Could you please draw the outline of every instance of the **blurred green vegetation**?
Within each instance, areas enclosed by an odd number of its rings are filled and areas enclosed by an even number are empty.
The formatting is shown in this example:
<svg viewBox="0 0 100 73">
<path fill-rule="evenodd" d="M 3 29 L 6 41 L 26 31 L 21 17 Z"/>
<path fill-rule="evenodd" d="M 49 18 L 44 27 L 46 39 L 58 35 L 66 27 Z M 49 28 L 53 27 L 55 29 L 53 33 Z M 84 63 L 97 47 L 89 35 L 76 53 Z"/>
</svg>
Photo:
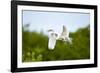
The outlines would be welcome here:
<svg viewBox="0 0 100 73">
<path fill-rule="evenodd" d="M 70 37 L 72 38 L 72 44 L 69 44 L 69 43 L 58 40 L 57 41 L 56 45 L 54 50 L 49 50 L 48 47 L 48 38 L 47 36 L 42 33 L 44 32 L 39 33 L 34 31 L 33 32 L 25 29 L 29 27 L 28 26 L 24 26 L 22 30 L 22 61 L 25 62 L 30 62 L 45 61 L 49 61 L 64 60 L 74 60 L 85 59 L 89 59 L 90 57 L 90 30 L 88 25 L 87 27 L 78 29 L 76 32 L 70 33 Z"/>
</svg>

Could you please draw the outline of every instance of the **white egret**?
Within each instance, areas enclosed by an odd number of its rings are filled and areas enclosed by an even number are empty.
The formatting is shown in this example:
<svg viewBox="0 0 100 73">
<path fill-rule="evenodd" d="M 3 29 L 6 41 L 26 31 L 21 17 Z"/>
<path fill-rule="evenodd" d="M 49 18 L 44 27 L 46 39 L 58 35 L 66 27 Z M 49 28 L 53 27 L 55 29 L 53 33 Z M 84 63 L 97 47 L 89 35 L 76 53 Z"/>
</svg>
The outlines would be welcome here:
<svg viewBox="0 0 100 73">
<path fill-rule="evenodd" d="M 50 33 L 49 38 L 48 45 L 48 49 L 53 50 L 55 48 L 56 42 L 58 35 L 59 34 L 57 34 L 51 29 L 47 31 Z"/>
<path fill-rule="evenodd" d="M 61 34 L 62 35 L 60 35 L 58 40 L 62 40 L 66 42 L 68 41 L 71 45 L 72 43 L 72 38 L 69 37 L 69 32 L 65 26 L 63 24 L 63 30 Z"/>
<path fill-rule="evenodd" d="M 71 45 L 72 43 L 72 38 L 69 37 L 69 33 L 65 26 L 63 24 L 63 29 L 62 33 L 58 36 L 59 35 L 52 30 L 53 29 L 48 30 L 49 34 L 50 32 L 48 44 L 48 49 L 54 50 L 53 49 L 55 48 L 56 42 L 57 40 L 61 40 L 67 42 L 68 41 Z"/>
</svg>

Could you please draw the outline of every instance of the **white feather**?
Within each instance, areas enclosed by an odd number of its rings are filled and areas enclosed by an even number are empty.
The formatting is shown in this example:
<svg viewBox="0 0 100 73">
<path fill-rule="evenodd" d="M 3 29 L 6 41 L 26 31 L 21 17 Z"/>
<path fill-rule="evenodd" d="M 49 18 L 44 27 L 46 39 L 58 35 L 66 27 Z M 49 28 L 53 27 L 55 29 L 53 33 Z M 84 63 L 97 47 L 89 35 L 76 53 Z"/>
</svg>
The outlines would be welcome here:
<svg viewBox="0 0 100 73">
<path fill-rule="evenodd" d="M 56 38 L 55 38 L 51 36 L 49 39 L 48 48 L 50 49 L 54 49 L 56 44 Z"/>
<path fill-rule="evenodd" d="M 53 50 L 55 47 L 57 39 L 58 40 L 62 40 L 66 42 L 67 40 L 71 45 L 72 41 L 72 38 L 69 37 L 69 32 L 63 24 L 63 30 L 61 34 L 60 35 L 59 37 L 58 34 L 53 31 L 52 29 L 48 30 L 48 31 L 50 34 L 49 35 L 48 48 L 48 49 Z"/>
<path fill-rule="evenodd" d="M 49 36 L 48 47 L 48 49 L 52 49 L 52 51 L 55 47 L 57 38 L 57 34 L 53 32 L 51 32 Z"/>
<path fill-rule="evenodd" d="M 69 36 L 69 32 L 65 26 L 63 24 L 63 30 L 60 36 L 59 35 L 59 40 L 68 41 L 70 43 L 72 43 L 72 40 Z"/>
</svg>

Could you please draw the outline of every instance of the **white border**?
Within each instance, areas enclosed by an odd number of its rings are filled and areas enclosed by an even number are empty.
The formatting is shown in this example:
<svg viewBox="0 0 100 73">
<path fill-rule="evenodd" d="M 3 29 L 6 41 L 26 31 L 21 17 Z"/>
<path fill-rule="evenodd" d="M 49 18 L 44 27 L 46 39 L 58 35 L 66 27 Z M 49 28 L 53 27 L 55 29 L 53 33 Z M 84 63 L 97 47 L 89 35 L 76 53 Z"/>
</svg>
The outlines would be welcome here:
<svg viewBox="0 0 100 73">
<path fill-rule="evenodd" d="M 17 37 L 18 41 L 17 44 L 18 48 L 16 49 L 18 49 L 17 54 L 18 54 L 17 59 L 18 68 L 33 67 L 49 66 L 66 65 L 70 65 L 83 64 L 90 64 L 94 63 L 94 10 L 90 9 L 83 9 L 69 8 L 65 8 L 51 7 L 47 7 L 33 6 L 27 6 L 19 5 L 18 8 L 18 13 L 17 18 L 18 22 L 17 26 L 18 24 L 17 33 L 18 31 Z M 84 60 L 70 60 L 66 61 L 68 60 L 62 61 L 55 61 L 41 62 L 34 62 L 26 63 L 22 63 L 22 10 L 37 10 L 52 11 L 57 11 L 72 12 L 80 12 L 84 13 L 82 12 L 86 13 L 90 13 L 90 25 L 91 23 L 90 28 L 91 32 L 90 33 L 90 41 L 91 39 L 90 46 L 90 59 Z"/>
</svg>

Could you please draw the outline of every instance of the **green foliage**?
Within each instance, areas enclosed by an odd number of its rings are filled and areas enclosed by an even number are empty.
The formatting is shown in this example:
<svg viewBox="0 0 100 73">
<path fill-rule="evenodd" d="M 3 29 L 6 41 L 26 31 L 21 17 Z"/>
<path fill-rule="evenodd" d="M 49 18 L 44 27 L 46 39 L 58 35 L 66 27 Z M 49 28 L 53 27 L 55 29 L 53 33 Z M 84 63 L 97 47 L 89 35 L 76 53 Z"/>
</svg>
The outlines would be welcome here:
<svg viewBox="0 0 100 73">
<path fill-rule="evenodd" d="M 70 33 L 70 37 L 72 38 L 72 44 L 69 44 L 69 43 L 58 40 L 57 41 L 56 45 L 54 50 L 49 50 L 48 47 L 48 37 L 42 33 L 35 32 L 31 32 L 27 30 L 23 29 L 25 28 L 23 26 L 22 37 L 22 61 L 25 62 L 30 62 L 45 61 L 49 61 L 64 60 L 74 60 L 85 59 L 89 59 L 90 57 L 90 30 L 88 29 L 89 27 L 84 28 L 80 28 L 80 29 L 73 33 Z"/>
</svg>

